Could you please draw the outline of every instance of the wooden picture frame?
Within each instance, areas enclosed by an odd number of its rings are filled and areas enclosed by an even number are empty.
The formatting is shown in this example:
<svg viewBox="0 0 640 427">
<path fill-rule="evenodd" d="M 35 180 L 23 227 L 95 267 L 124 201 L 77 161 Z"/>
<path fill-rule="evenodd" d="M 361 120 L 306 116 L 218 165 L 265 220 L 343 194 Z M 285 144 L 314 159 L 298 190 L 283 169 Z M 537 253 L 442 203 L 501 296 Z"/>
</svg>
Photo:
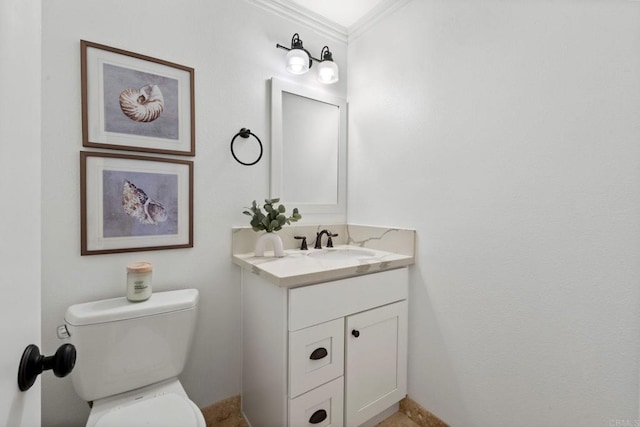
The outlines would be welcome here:
<svg viewBox="0 0 640 427">
<path fill-rule="evenodd" d="M 80 151 L 81 186 L 81 255 L 88 255 L 169 249 L 193 247 L 193 161 L 132 155 Z"/>
<path fill-rule="evenodd" d="M 195 156 L 195 124 L 194 69 L 189 67 L 112 47 L 81 40 L 81 67 L 82 123 L 83 146 L 112 149 L 190 156 Z"/>
</svg>

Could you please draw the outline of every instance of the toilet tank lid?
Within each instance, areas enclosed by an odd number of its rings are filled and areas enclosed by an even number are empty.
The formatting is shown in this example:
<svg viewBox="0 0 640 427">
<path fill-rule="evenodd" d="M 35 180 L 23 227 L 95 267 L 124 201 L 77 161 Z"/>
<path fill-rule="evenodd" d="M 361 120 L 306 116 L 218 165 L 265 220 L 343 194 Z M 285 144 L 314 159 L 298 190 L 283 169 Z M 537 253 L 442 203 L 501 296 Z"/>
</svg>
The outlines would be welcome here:
<svg viewBox="0 0 640 427">
<path fill-rule="evenodd" d="M 197 305 L 199 293 L 196 288 L 163 292 L 155 292 L 148 300 L 141 302 L 130 302 L 124 297 L 115 298 L 73 305 L 68 308 L 65 315 L 65 320 L 68 324 L 76 326 L 89 325 L 143 317 L 193 308 Z"/>
</svg>

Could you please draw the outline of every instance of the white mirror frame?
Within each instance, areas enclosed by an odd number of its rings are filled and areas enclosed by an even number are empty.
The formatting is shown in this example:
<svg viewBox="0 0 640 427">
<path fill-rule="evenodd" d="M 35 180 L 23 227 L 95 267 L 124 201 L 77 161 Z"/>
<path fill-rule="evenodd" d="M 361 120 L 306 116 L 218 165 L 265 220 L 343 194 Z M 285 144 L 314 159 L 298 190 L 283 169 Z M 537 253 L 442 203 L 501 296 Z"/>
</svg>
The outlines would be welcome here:
<svg viewBox="0 0 640 427">
<path fill-rule="evenodd" d="M 270 189 L 271 197 L 279 197 L 284 193 L 283 166 L 283 93 L 289 93 L 336 106 L 338 107 L 340 124 L 339 129 L 338 151 L 337 204 L 304 203 L 306 201 L 288 201 L 283 199 L 282 203 L 295 202 L 295 207 L 299 208 L 301 213 L 306 214 L 339 214 L 343 217 L 346 216 L 346 191 L 347 185 L 346 181 L 347 165 L 347 104 L 345 99 L 300 85 L 272 77 L 271 82 L 271 176 Z"/>
</svg>

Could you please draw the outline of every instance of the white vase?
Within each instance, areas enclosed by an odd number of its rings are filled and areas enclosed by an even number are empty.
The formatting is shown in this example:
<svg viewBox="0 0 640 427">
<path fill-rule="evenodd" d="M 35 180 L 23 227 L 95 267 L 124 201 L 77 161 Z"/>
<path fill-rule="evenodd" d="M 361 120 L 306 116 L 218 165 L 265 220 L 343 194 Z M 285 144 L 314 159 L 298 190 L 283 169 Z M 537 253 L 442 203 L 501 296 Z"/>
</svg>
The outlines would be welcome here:
<svg viewBox="0 0 640 427">
<path fill-rule="evenodd" d="M 282 239 L 275 233 L 271 232 L 267 232 L 259 236 L 255 244 L 254 253 L 255 257 L 264 257 L 265 247 L 268 241 L 272 244 L 275 257 L 285 257 Z"/>
</svg>

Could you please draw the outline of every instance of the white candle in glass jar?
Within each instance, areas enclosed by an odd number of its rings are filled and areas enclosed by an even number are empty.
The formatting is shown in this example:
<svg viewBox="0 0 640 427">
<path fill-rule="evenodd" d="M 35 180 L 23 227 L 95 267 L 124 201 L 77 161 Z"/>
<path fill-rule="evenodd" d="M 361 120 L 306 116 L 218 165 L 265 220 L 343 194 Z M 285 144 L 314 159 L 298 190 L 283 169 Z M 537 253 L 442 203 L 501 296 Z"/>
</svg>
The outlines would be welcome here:
<svg viewBox="0 0 640 427">
<path fill-rule="evenodd" d="M 152 289 L 152 264 L 148 262 L 140 262 L 127 265 L 127 291 L 126 296 L 129 301 L 138 302 L 147 300 L 151 297 Z"/>
</svg>

